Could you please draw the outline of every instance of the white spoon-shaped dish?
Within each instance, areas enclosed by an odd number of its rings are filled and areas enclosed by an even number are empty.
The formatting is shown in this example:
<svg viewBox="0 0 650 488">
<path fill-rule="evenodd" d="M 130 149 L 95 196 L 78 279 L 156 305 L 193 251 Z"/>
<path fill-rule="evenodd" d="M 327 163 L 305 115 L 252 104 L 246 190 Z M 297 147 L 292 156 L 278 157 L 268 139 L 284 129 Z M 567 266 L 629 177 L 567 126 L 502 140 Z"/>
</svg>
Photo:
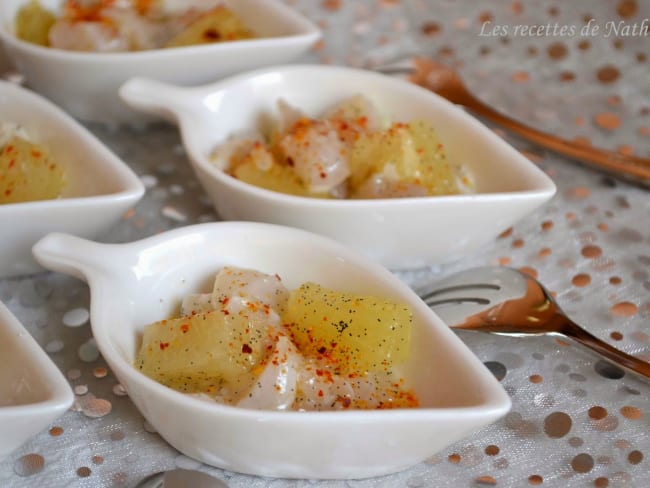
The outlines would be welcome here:
<svg viewBox="0 0 650 488">
<path fill-rule="evenodd" d="M 54 104 L 37 94 L 12 83 L 0 81 L 0 121 L 19 124 L 33 141 L 46 148 L 60 167 L 64 169 L 66 177 L 66 185 L 60 198 L 48 200 L 0 204 L 0 277 L 23 275 L 43 270 L 33 259 L 31 248 L 35 242 L 49 232 L 60 231 L 94 239 L 101 237 L 122 218 L 125 212 L 139 201 L 145 192 L 144 185 L 133 171 L 88 130 Z"/>
<path fill-rule="evenodd" d="M 45 267 L 87 280 L 91 293 L 91 320 L 93 333 L 101 353 L 142 414 L 167 442 L 188 456 L 217 467 L 255 475 L 296 478 L 361 478 L 391 473 L 421 462 L 442 448 L 506 414 L 511 404 L 508 396 L 492 374 L 411 289 L 387 270 L 329 239 L 297 229 L 258 223 L 224 222 L 184 227 L 129 244 L 101 244 L 58 233 L 47 236 L 33 247 L 35 256 Z M 262 411 L 211 403 L 174 391 L 141 374 L 133 365 L 145 324 L 176 315 L 181 299 L 189 293 L 209 291 L 216 272 L 227 264 L 279 275 L 290 290 L 309 280 L 344 291 L 387 298 L 407 304 L 413 313 L 411 349 L 405 372 L 422 405 L 413 409 L 336 411 L 328 412 Z"/>
<path fill-rule="evenodd" d="M 73 403 L 73 393 L 62 373 L 19 321 L 1 301 L 0 303 L 0 356 L 2 363 L 0 370 L 0 442 L 0 460 L 15 450 L 30 438 L 42 431 L 54 420 L 64 414 Z"/>
<path fill-rule="evenodd" d="M 550 199 L 555 194 L 555 185 L 545 173 L 476 119 L 436 94 L 403 80 L 367 71 L 331 66 L 304 66 L 294 65 L 254 71 L 202 87 L 182 88 L 140 78 L 129 81 L 120 90 L 122 98 L 135 108 L 167 117 L 178 124 L 192 166 L 221 217 L 227 220 L 242 220 L 266 222 L 301 228 L 333 238 L 393 269 L 421 267 L 461 258 L 474 252 L 523 217 Z M 360 93 L 366 95 L 394 122 L 406 122 L 416 119 L 426 119 L 432 123 L 446 149 L 449 160 L 459 162 L 475 180 L 475 193 L 448 196 L 351 200 L 320 199 L 295 196 L 267 190 L 235 179 L 210 160 L 212 152 L 230 136 L 255 130 L 265 134 L 269 120 L 278 120 L 278 99 L 284 99 L 313 118 L 342 100 Z"/>
</svg>

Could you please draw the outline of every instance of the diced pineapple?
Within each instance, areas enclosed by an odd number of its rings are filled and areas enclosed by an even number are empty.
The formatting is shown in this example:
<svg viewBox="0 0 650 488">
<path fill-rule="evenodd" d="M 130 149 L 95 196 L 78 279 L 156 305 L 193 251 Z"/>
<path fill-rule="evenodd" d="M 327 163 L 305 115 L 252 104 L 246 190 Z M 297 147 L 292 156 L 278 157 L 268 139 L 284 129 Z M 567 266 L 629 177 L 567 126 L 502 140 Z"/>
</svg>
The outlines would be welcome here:
<svg viewBox="0 0 650 488">
<path fill-rule="evenodd" d="M 14 203 L 59 198 L 65 186 L 65 175 L 63 169 L 52 160 L 43 147 L 19 137 L 12 137 L 0 151 L 0 203 Z"/>
<path fill-rule="evenodd" d="M 408 124 L 410 135 L 417 152 L 420 156 L 419 176 L 431 195 L 444 195 L 459 193 L 458 180 L 460 170 L 459 166 L 451 163 L 447 158 L 444 146 L 440 141 L 433 126 L 428 121 L 418 120 Z"/>
<path fill-rule="evenodd" d="M 306 283 L 290 293 L 287 312 L 283 318 L 301 352 L 309 356 L 329 358 L 345 371 L 363 374 L 369 371 L 385 371 L 406 360 L 409 352 L 411 313 L 407 306 L 376 297 L 354 295 L 325 288 L 315 283 Z"/>
<path fill-rule="evenodd" d="M 44 46 L 49 46 L 49 33 L 50 29 L 56 20 L 56 16 L 51 12 L 43 7 L 38 0 L 32 0 L 19 9 L 16 15 L 15 24 L 15 33 L 18 38 L 28 42 Z"/>
<path fill-rule="evenodd" d="M 392 174 L 395 181 L 403 184 L 418 186 L 425 189 L 427 195 L 441 195 L 458 193 L 456 168 L 447 161 L 444 151 L 431 124 L 425 121 L 416 121 L 409 123 L 396 123 L 386 130 L 362 135 L 354 146 L 349 162 L 352 173 L 350 181 L 353 196 L 371 178 L 378 174 Z"/>
<path fill-rule="evenodd" d="M 303 184 L 301 180 L 295 172 L 290 166 L 277 163 L 273 163 L 271 167 L 265 170 L 259 168 L 253 161 L 249 159 L 236 167 L 232 173 L 234 177 L 253 185 L 270 190 L 292 195 L 325 198 L 330 197 L 325 193 L 313 193 Z"/>
<path fill-rule="evenodd" d="M 203 15 L 184 30 L 170 40 L 166 47 L 177 47 L 247 39 L 254 38 L 253 33 L 245 26 L 241 20 L 235 13 L 223 6 L 219 6 L 213 10 Z"/>
<path fill-rule="evenodd" d="M 149 325 L 145 329 L 141 348 L 135 363 L 137 368 L 144 374 L 167 386 L 182 392 L 195 393 L 201 392 L 211 394 L 219 393 L 223 388 L 228 390 L 232 398 L 236 398 L 251 388 L 251 370 L 260 363 L 267 353 L 267 347 L 272 346 L 273 335 L 266 325 L 250 322 L 245 316 L 238 314 L 232 315 L 225 308 L 184 317 L 160 321 Z"/>
</svg>

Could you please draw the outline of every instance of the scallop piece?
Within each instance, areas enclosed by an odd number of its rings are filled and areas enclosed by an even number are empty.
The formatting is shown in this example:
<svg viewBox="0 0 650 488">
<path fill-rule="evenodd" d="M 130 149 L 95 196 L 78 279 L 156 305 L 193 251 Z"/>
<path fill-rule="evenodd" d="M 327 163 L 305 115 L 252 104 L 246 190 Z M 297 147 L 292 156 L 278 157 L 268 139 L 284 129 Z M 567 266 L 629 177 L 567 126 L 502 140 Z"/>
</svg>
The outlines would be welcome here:
<svg viewBox="0 0 650 488">
<path fill-rule="evenodd" d="M 120 37 L 115 29 L 106 23 L 98 22 L 88 22 L 60 20 L 55 23 L 51 28 L 49 32 L 49 42 L 51 47 L 60 49 L 76 51 L 101 52 L 115 52 L 126 51 L 130 48 L 126 39 Z"/>
<path fill-rule="evenodd" d="M 336 129 L 327 121 L 317 121 L 303 118 L 296 123 L 289 132 L 283 135 L 279 142 L 279 146 L 299 177 L 312 192 L 328 192 L 343 183 L 350 174 L 350 170 L 347 159 L 349 151 L 347 145 L 340 137 Z"/>
<path fill-rule="evenodd" d="M 255 270 L 233 267 L 225 267 L 220 270 L 215 279 L 213 290 L 213 306 L 226 310 L 232 314 L 245 315 L 252 319 L 263 321 L 269 325 L 276 326 L 280 324 L 280 315 L 286 307 L 289 296 L 289 292 L 282 283 L 279 275 L 270 275 Z"/>
<path fill-rule="evenodd" d="M 273 410 L 285 410 L 290 409 L 296 397 L 298 372 L 303 359 L 296 347 L 288 337 L 280 335 L 277 340 L 272 354 L 268 357 L 263 366 L 259 367 L 261 371 L 249 393 L 240 400 L 236 405 L 246 408 Z"/>
</svg>

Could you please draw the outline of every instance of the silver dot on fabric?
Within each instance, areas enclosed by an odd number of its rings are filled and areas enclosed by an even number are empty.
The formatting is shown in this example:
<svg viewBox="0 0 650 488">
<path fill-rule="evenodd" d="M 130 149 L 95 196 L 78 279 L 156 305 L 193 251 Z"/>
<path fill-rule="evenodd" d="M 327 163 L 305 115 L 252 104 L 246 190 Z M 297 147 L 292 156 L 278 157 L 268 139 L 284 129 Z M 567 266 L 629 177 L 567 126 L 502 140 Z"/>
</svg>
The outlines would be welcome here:
<svg viewBox="0 0 650 488">
<path fill-rule="evenodd" d="M 75 368 L 68 371 L 67 374 L 68 379 L 73 381 L 78 379 L 80 378 L 82 374 L 80 370 Z"/>
<path fill-rule="evenodd" d="M 69 327 L 79 327 L 87 323 L 89 319 L 89 313 L 88 309 L 84 308 L 73 308 L 75 309 L 68 310 L 63 316 L 62 320 L 63 324 Z"/>
<path fill-rule="evenodd" d="M 64 346 L 64 342 L 61 340 L 57 339 L 49 342 L 45 345 L 45 351 L 51 354 L 56 353 L 57 353 L 63 350 Z"/>
<path fill-rule="evenodd" d="M 90 363 L 98 359 L 99 357 L 99 351 L 95 342 L 94 339 L 90 339 L 79 347 L 78 352 L 78 356 L 82 361 Z"/>
<path fill-rule="evenodd" d="M 128 393 L 123 385 L 118 383 L 113 386 L 112 391 L 116 396 L 127 396 Z"/>
</svg>

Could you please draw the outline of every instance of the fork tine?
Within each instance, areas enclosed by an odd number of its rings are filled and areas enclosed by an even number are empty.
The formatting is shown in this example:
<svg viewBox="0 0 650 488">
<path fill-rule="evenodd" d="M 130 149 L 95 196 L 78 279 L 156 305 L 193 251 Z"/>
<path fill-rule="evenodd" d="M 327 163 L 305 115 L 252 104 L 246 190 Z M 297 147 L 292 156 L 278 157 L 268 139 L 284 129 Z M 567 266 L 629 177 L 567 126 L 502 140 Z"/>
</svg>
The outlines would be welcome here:
<svg viewBox="0 0 650 488">
<path fill-rule="evenodd" d="M 450 286 L 443 288 L 436 289 L 426 293 L 420 294 L 421 298 L 426 301 L 431 298 L 442 294 L 451 292 L 458 291 L 481 289 L 500 290 L 501 286 L 496 284 L 490 283 L 476 283 L 474 284 L 466 284 L 460 285 Z"/>
<path fill-rule="evenodd" d="M 449 304 L 454 304 L 473 303 L 481 305 L 488 305 L 492 302 L 488 299 L 475 297 L 460 297 L 456 298 L 451 298 L 435 300 L 428 299 L 423 301 L 429 306 L 433 308 L 437 306 Z"/>
</svg>

